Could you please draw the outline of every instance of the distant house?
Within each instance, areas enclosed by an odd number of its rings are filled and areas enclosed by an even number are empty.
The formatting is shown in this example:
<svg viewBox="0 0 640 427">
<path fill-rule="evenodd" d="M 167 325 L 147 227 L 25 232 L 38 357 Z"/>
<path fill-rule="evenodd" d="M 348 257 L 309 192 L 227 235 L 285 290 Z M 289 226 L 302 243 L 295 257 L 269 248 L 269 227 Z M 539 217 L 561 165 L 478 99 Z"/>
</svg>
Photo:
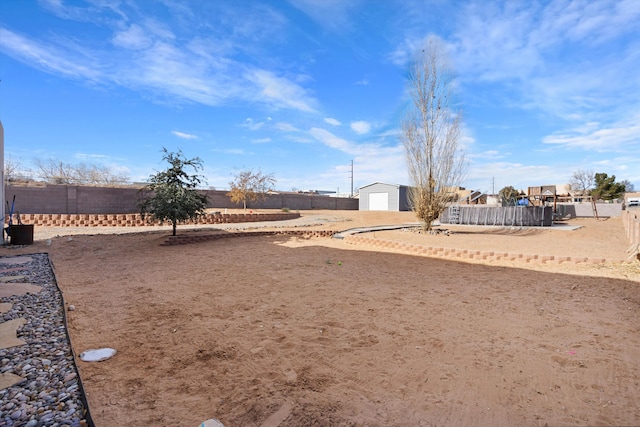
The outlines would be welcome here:
<svg viewBox="0 0 640 427">
<path fill-rule="evenodd" d="M 627 192 L 629 193 L 625 193 L 624 197 L 625 205 L 628 207 L 640 207 L 640 192 Z"/>
<path fill-rule="evenodd" d="M 359 210 L 364 211 L 410 211 L 409 192 L 410 187 L 405 185 L 388 184 L 377 182 L 363 187 L 359 188 Z"/>
</svg>

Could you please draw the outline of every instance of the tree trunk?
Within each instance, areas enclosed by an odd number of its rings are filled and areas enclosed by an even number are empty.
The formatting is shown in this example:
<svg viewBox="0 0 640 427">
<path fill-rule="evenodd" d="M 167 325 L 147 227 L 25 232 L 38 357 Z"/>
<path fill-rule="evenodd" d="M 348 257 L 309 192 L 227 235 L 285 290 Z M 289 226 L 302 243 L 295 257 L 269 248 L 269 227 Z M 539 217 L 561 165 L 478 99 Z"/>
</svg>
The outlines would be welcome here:
<svg viewBox="0 0 640 427">
<path fill-rule="evenodd" d="M 172 235 L 175 236 L 176 236 L 177 228 L 177 223 L 174 219 L 174 221 L 172 221 Z"/>
</svg>

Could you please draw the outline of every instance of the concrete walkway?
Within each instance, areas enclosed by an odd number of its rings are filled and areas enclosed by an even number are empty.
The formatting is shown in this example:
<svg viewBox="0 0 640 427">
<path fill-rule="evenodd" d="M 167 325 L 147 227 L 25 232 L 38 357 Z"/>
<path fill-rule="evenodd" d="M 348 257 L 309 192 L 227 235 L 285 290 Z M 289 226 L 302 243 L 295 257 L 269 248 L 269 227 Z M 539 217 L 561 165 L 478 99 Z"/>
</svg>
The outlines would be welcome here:
<svg viewBox="0 0 640 427">
<path fill-rule="evenodd" d="M 386 225 L 367 227 L 361 227 L 349 229 L 340 232 L 333 235 L 333 238 L 339 239 L 343 239 L 347 236 L 362 233 L 378 231 L 396 230 L 411 227 L 416 227 L 421 225 L 423 223 L 417 222 L 411 223 L 391 225 Z M 568 231 L 575 230 L 582 227 L 565 224 L 554 224 L 549 227 L 532 227 L 528 226 L 518 227 L 493 226 L 489 225 L 471 225 L 449 224 L 440 224 L 436 222 L 433 227 L 447 226 L 462 227 L 473 227 L 492 228 L 490 229 L 499 228 L 535 229 L 543 228 L 548 229 Z"/>
<path fill-rule="evenodd" d="M 390 225 L 386 225 L 366 227 L 361 227 L 348 229 L 335 234 L 331 237 L 338 239 L 343 239 L 347 236 L 361 233 L 379 231 L 383 231 L 401 229 L 411 227 L 419 226 L 421 223 L 417 222 L 413 223 Z"/>
</svg>

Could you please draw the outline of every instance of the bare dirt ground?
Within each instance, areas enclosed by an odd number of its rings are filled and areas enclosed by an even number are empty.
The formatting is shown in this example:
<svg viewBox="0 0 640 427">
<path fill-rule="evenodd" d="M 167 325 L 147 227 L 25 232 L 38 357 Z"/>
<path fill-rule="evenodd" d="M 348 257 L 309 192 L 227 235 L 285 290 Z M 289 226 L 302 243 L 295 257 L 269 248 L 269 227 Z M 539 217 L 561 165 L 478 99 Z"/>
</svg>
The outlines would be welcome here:
<svg viewBox="0 0 640 427">
<path fill-rule="evenodd" d="M 640 425 L 640 270 L 637 263 L 534 265 L 511 262 L 474 263 L 401 254 L 352 245 L 340 240 L 285 237 L 241 237 L 181 246 L 160 246 L 168 234 L 167 229 L 147 233 L 67 236 L 69 229 L 36 230 L 35 245 L 18 249 L 0 248 L 0 254 L 48 252 L 67 303 L 76 307 L 68 313 L 71 338 L 77 354 L 89 348 L 112 347 L 118 350 L 116 357 L 100 363 L 78 363 L 96 426 L 195 426 L 206 419 L 217 418 L 226 426 L 275 426 L 562 425 Z M 583 227 L 575 231 L 452 227 L 453 236 L 434 236 L 402 231 L 375 232 L 375 238 L 407 241 L 424 245 L 537 254 L 625 259 L 627 244 L 619 218 L 605 221 L 575 220 L 569 223 Z M 285 224 L 227 224 L 226 228 L 285 227 L 342 230 L 359 226 L 415 222 L 412 213 L 311 211 Z M 192 231 L 179 227 L 178 233 L 206 233 L 208 229 Z M 73 233 L 93 233 L 99 229 L 83 229 Z M 99 232 L 129 231 L 104 229 Z"/>
</svg>

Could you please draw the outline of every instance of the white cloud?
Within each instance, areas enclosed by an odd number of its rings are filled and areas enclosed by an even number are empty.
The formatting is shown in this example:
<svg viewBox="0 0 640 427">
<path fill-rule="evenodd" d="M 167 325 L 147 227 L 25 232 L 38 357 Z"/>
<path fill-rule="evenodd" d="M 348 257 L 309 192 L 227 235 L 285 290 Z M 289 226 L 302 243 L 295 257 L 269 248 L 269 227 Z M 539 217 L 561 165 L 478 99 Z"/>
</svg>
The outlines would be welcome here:
<svg viewBox="0 0 640 427">
<path fill-rule="evenodd" d="M 8 55 L 19 61 L 27 63 L 32 66 L 46 72 L 76 79 L 84 79 L 94 82 L 102 80 L 105 76 L 100 70 L 101 66 L 91 58 L 85 56 L 80 52 L 72 52 L 66 51 L 59 46 L 53 44 L 41 43 L 27 38 L 4 28 L 0 28 L 0 47 L 2 47 L 3 53 Z"/>
<path fill-rule="evenodd" d="M 630 89 L 629 81 L 636 79 L 640 58 L 637 52 L 637 38 L 626 37 L 637 32 L 637 23 L 640 18 L 640 3 L 633 1 L 621 3 L 604 1 L 583 3 L 563 1 L 540 4 L 468 2 L 461 8 L 456 32 L 449 42 L 459 75 L 464 83 L 486 82 L 497 83 L 503 88 L 509 87 L 510 92 L 508 100 L 518 107 L 533 108 L 565 118 L 576 114 L 592 112 L 595 117 L 602 106 L 610 110 L 620 106 L 622 98 L 637 99 L 638 90 Z M 503 94 L 494 90 L 494 98 Z"/>
<path fill-rule="evenodd" d="M 637 150 L 638 138 L 640 134 L 640 122 L 637 118 L 622 122 L 614 123 L 606 126 L 596 122 L 589 122 L 574 128 L 561 131 L 545 137 L 542 141 L 546 144 L 556 145 L 574 149 L 589 150 L 599 152 L 610 152 L 622 150 L 628 147 Z"/>
<path fill-rule="evenodd" d="M 143 29 L 138 25 L 134 24 L 125 30 L 118 32 L 116 32 L 112 40 L 113 44 L 119 47 L 136 50 L 147 48 L 151 45 L 152 41 L 145 33 Z"/>
<path fill-rule="evenodd" d="M 318 128 L 311 128 L 309 132 L 316 139 L 326 145 L 332 148 L 337 149 L 344 152 L 350 153 L 354 151 L 353 147 L 351 143 L 343 139 L 338 137 L 330 132 L 324 129 Z"/>
<path fill-rule="evenodd" d="M 510 152 L 506 152 L 495 150 L 487 150 L 482 152 L 469 154 L 469 158 L 476 159 L 485 159 L 494 160 L 504 158 L 510 156 L 511 154 Z"/>
<path fill-rule="evenodd" d="M 262 144 L 271 142 L 272 140 L 271 138 L 265 137 L 267 138 L 263 138 L 255 139 L 251 140 L 252 143 L 257 144 Z"/>
<path fill-rule="evenodd" d="M 243 124 L 241 126 L 245 127 L 252 131 L 255 131 L 260 129 L 264 126 L 265 122 L 257 122 L 252 118 L 247 118 Z"/>
<path fill-rule="evenodd" d="M 191 134 L 178 131 L 172 131 L 171 133 L 179 138 L 189 140 L 198 139 L 198 136 Z"/>
<path fill-rule="evenodd" d="M 238 148 L 226 148 L 222 149 L 213 149 L 212 151 L 217 152 L 224 153 L 222 154 L 239 155 L 252 155 L 255 153 L 245 151 L 244 149 Z"/>
<path fill-rule="evenodd" d="M 319 128 L 311 128 L 309 132 L 315 139 L 330 147 L 351 155 L 373 157 L 380 155 L 383 156 L 393 153 L 405 156 L 402 147 L 398 145 L 388 146 L 375 143 L 355 143 L 339 137 L 325 129 Z"/>
<path fill-rule="evenodd" d="M 279 36 L 286 19 L 267 5 L 254 5 L 241 9 L 225 3 L 212 3 L 198 9 L 198 14 L 194 14 L 188 7 L 166 2 L 158 6 L 167 8 L 175 19 L 166 22 L 160 21 L 151 15 L 141 15 L 140 9 L 128 3 L 112 4 L 104 2 L 94 2 L 84 7 L 68 7 L 62 1 L 45 0 L 44 6 L 61 18 L 77 20 L 84 12 L 94 17 L 84 21 L 104 32 L 111 31 L 111 49 L 107 48 L 102 39 L 89 39 L 79 42 L 74 34 L 62 27 L 48 33 L 45 40 L 22 36 L 7 29 L 0 27 L 0 48 L 6 54 L 23 63 L 51 74 L 68 78 L 89 80 L 93 84 L 122 86 L 152 96 L 162 103 L 169 101 L 180 103 L 191 102 L 214 106 L 235 102 L 254 102 L 268 107 L 314 112 L 317 102 L 304 85 L 311 80 L 306 75 L 290 73 L 286 68 L 278 69 L 276 60 L 268 62 L 273 69 L 265 68 L 262 58 L 264 46 Z M 204 34 L 198 22 L 205 22 L 207 14 L 225 17 L 219 28 L 211 26 Z"/>
<path fill-rule="evenodd" d="M 350 126 L 353 131 L 361 135 L 369 133 L 371 129 L 371 124 L 365 121 L 353 121 L 355 122 L 351 122 Z"/>
<path fill-rule="evenodd" d="M 339 137 L 325 129 L 317 128 L 312 128 L 309 132 L 315 139 L 329 147 L 340 151 L 354 157 L 354 178 L 359 185 L 366 185 L 376 181 L 403 184 L 408 183 L 408 177 L 403 148 L 399 145 L 387 146 L 375 143 L 358 144 Z M 334 167 L 319 177 L 324 180 L 329 181 L 343 181 L 348 168 L 346 164 Z"/>
<path fill-rule="evenodd" d="M 324 118 L 324 121 L 328 124 L 332 125 L 333 126 L 341 126 L 341 122 L 334 118 L 331 118 L 327 117 L 329 118 Z"/>
<path fill-rule="evenodd" d="M 285 132 L 296 132 L 300 130 L 291 124 L 284 122 L 279 122 L 275 124 L 275 128 L 280 131 Z"/>
<path fill-rule="evenodd" d="M 350 31 L 352 27 L 351 16 L 355 8 L 359 5 L 360 1 L 330 0 L 288 0 L 292 5 L 300 10 L 324 27 L 332 31 L 341 33 Z"/>
<path fill-rule="evenodd" d="M 289 108 L 307 112 L 316 112 L 312 105 L 316 102 L 308 96 L 305 89 L 297 84 L 287 79 L 278 76 L 273 72 L 265 70 L 254 69 L 245 74 L 245 78 L 255 86 L 257 90 L 256 98 L 278 107 Z"/>
<path fill-rule="evenodd" d="M 564 183 L 568 180 L 568 174 L 564 169 L 546 165 L 528 165 L 519 163 L 505 162 L 492 162 L 490 163 L 477 163 L 470 166 L 470 175 L 474 178 L 466 181 L 465 186 L 471 189 L 490 192 L 494 190 L 491 186 L 495 185 L 495 192 L 506 186 L 513 186 L 518 189 L 526 191 L 529 186 L 557 184 Z"/>
</svg>

